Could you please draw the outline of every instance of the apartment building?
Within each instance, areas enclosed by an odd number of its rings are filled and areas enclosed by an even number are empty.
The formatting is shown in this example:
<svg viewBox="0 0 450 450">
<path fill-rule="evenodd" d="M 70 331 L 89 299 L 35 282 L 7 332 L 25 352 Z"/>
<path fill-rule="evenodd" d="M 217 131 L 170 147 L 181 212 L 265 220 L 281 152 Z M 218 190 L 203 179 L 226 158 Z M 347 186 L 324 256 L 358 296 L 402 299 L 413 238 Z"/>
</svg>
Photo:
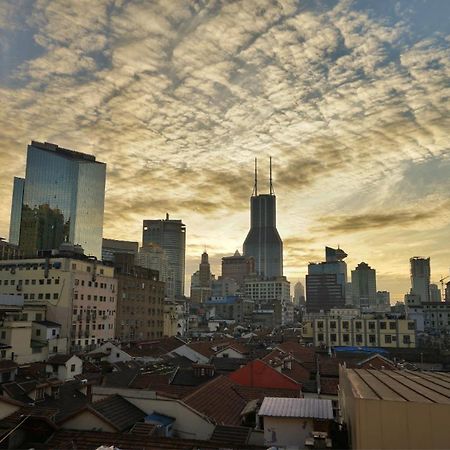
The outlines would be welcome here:
<svg viewBox="0 0 450 450">
<path fill-rule="evenodd" d="M 379 318 L 372 315 L 367 316 L 347 317 L 323 316 L 308 320 L 304 326 L 305 330 L 311 330 L 313 342 L 315 346 L 359 346 L 376 347 L 397 348 L 412 348 L 416 347 L 415 324 L 414 320 L 382 318 Z"/>
<path fill-rule="evenodd" d="M 123 341 L 128 341 L 158 338 L 163 336 L 164 324 L 164 283 L 159 280 L 159 275 L 157 271 L 134 265 L 134 255 L 123 253 L 116 253 L 114 260 L 115 272 L 118 283 L 118 292 L 116 326 L 115 336 Z"/>
<path fill-rule="evenodd" d="M 117 281 L 114 277 L 114 268 L 74 252 L 65 251 L 54 255 L 50 254 L 46 257 L 29 259 L 0 261 L 0 294 L 17 295 L 22 296 L 27 305 L 40 304 L 45 305 L 45 316 L 39 317 L 32 320 L 47 320 L 60 325 L 60 337 L 68 339 L 68 350 L 76 351 L 91 348 L 114 337 L 117 296 Z"/>
</svg>

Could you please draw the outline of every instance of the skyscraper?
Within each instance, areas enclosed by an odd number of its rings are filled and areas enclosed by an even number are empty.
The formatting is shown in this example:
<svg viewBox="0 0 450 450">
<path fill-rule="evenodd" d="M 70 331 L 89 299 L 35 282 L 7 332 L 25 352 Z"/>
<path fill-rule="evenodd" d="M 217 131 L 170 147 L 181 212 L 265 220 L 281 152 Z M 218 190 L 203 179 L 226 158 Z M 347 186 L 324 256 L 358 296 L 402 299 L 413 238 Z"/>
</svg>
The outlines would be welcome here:
<svg viewBox="0 0 450 450">
<path fill-rule="evenodd" d="M 28 147 L 25 179 L 15 178 L 14 185 L 10 227 L 10 239 L 12 243 L 18 243 L 25 256 L 35 256 L 39 250 L 48 250 L 57 249 L 64 242 L 80 245 L 86 254 L 101 258 L 104 208 L 106 164 L 96 161 L 95 156 L 66 149 L 54 144 L 33 141 Z"/>
<path fill-rule="evenodd" d="M 430 301 L 430 258 L 414 257 L 410 259 L 411 290 L 410 293 L 419 297 L 421 303 L 428 302 Z"/>
<path fill-rule="evenodd" d="M 269 194 L 258 194 L 257 171 L 257 162 L 255 158 L 255 180 L 253 193 L 250 200 L 251 212 L 251 226 L 243 245 L 244 256 L 249 257 L 254 257 L 256 272 L 259 275 L 267 278 L 283 276 L 283 244 L 276 227 L 276 197 L 274 193 L 272 181 L 272 166 L 270 158 L 270 171 Z"/>
<path fill-rule="evenodd" d="M 376 278 L 376 271 L 364 262 L 361 262 L 351 273 L 352 292 L 353 306 L 362 308 L 375 307 L 377 303 Z"/>
<path fill-rule="evenodd" d="M 310 263 L 308 266 L 308 273 L 306 276 L 306 308 L 308 312 L 313 312 L 328 311 L 334 307 L 343 307 L 345 304 L 346 294 L 345 290 L 347 282 L 347 266 L 343 259 L 348 255 L 341 249 L 334 249 L 326 246 L 326 261 L 318 263 Z"/>
<path fill-rule="evenodd" d="M 165 219 L 159 220 L 143 220 L 143 246 L 152 243 L 159 245 L 166 253 L 170 267 L 173 271 L 174 285 L 174 292 L 176 297 L 184 296 L 185 282 L 185 258 L 186 236 L 186 228 L 181 220 L 177 220 L 169 219 L 168 213 Z"/>
</svg>

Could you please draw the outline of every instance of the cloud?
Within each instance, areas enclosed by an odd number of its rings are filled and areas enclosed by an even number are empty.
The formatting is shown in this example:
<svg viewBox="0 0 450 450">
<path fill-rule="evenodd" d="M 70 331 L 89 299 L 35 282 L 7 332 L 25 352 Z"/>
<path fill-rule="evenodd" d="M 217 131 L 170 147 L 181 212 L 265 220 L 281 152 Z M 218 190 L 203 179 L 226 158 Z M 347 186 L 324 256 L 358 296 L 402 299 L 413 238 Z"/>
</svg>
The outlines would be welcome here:
<svg viewBox="0 0 450 450">
<path fill-rule="evenodd" d="M 183 218 L 195 236 L 189 243 L 194 246 L 219 240 L 225 253 L 241 245 L 248 225 L 248 198 L 251 192 L 253 157 L 258 156 L 261 162 L 261 186 L 267 186 L 267 156 L 274 156 L 275 187 L 279 200 L 278 223 L 285 236 L 286 268 L 293 273 L 310 258 L 320 254 L 328 233 L 375 233 L 379 228 L 388 233 L 425 225 L 429 231 L 438 225 L 413 209 L 413 201 L 442 202 L 444 191 L 439 191 L 430 171 L 424 171 L 415 195 L 408 198 L 402 187 L 415 182 L 405 171 L 433 158 L 443 163 L 449 160 L 449 92 L 450 67 L 448 30 L 442 18 L 450 10 L 446 1 L 437 8 L 403 0 L 384 8 L 361 1 L 310 2 L 249 0 L 222 2 L 88 0 L 36 0 L 19 9 L 18 2 L 1 2 L 0 26 L 0 48 L 9 48 L 0 75 L 0 94 L 2 98 L 0 160 L 4 171 L 0 194 L 10 199 L 12 175 L 23 175 L 25 145 L 32 139 L 43 140 L 94 154 L 108 164 L 105 233 L 112 237 L 138 239 L 142 218 L 161 217 L 167 210 Z M 406 202 L 404 210 L 388 211 L 390 187 Z M 0 223 L 1 234 L 8 232 L 8 202 L 4 202 Z M 292 241 L 296 234 L 311 237 L 311 242 Z"/>
</svg>

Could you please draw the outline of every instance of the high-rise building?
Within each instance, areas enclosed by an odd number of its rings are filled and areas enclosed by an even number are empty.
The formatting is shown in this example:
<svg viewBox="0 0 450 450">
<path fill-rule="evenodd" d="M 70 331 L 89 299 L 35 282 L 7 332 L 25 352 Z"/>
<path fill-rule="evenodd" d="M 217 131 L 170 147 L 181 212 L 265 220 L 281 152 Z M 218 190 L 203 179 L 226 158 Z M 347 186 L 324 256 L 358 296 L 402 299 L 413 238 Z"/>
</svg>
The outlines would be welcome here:
<svg viewBox="0 0 450 450">
<path fill-rule="evenodd" d="M 430 302 L 430 258 L 414 257 L 410 259 L 411 290 L 410 293 L 419 297 L 421 303 Z"/>
<path fill-rule="evenodd" d="M 272 182 L 272 169 L 270 160 L 270 173 L 269 194 L 258 194 L 257 171 L 256 159 L 255 162 L 255 181 L 253 193 L 250 200 L 251 212 L 251 222 L 250 229 L 243 245 L 244 256 L 255 258 L 255 263 L 256 273 L 260 276 L 270 278 L 275 277 L 279 277 L 283 275 L 283 244 L 276 227 L 276 197 L 274 193 Z"/>
<path fill-rule="evenodd" d="M 255 259 L 252 257 L 247 257 L 240 254 L 237 249 L 233 256 L 222 257 L 222 277 L 235 280 L 240 287 L 244 282 L 244 278 L 254 273 L 255 271 Z"/>
<path fill-rule="evenodd" d="M 126 253 L 137 257 L 139 243 L 134 241 L 129 241 L 110 239 L 102 239 L 102 261 L 114 262 L 114 255 L 119 253 L 122 254 Z"/>
<path fill-rule="evenodd" d="M 430 301 L 433 302 L 441 302 L 441 291 L 438 286 L 439 285 L 432 283 L 434 284 L 430 284 L 429 289 L 430 287 Z"/>
<path fill-rule="evenodd" d="M 31 142 L 27 152 L 26 174 L 24 179 L 15 178 L 14 185 L 10 227 L 10 241 L 19 245 L 25 256 L 33 257 L 37 255 L 38 251 L 58 249 L 63 242 L 81 246 L 86 254 L 101 258 L 104 208 L 106 165 L 97 161 L 94 156 L 66 149 L 50 143 Z"/>
<path fill-rule="evenodd" d="M 165 219 L 161 220 L 143 220 L 143 246 L 152 243 L 159 245 L 164 251 L 167 256 L 170 267 L 173 271 L 174 279 L 174 289 L 175 297 L 180 297 L 184 296 L 185 284 L 185 258 L 186 236 L 186 228 L 181 220 L 177 220 L 169 219 L 168 213 Z"/>
<path fill-rule="evenodd" d="M 352 296 L 353 300 L 352 302 L 353 306 L 364 308 L 375 307 L 377 302 L 376 291 L 376 271 L 363 261 L 351 272 L 352 286 Z"/>
<path fill-rule="evenodd" d="M 137 265 L 149 269 L 155 270 L 159 272 L 159 277 L 160 281 L 164 282 L 165 290 L 165 297 L 170 300 L 173 300 L 175 296 L 174 283 L 174 272 L 172 267 L 170 266 L 168 258 L 164 250 L 158 245 L 153 243 L 149 243 L 140 248 L 136 258 Z"/>
<path fill-rule="evenodd" d="M 326 261 L 318 263 L 310 263 L 308 266 L 308 273 L 306 276 L 306 307 L 308 312 L 313 312 L 328 311 L 333 308 L 340 308 L 345 305 L 346 295 L 345 291 L 347 282 L 347 265 L 343 260 L 347 255 L 343 250 L 326 247 Z"/>
<path fill-rule="evenodd" d="M 202 303 L 211 297 L 212 287 L 212 281 L 216 278 L 212 274 L 210 268 L 208 253 L 204 251 L 201 257 L 201 261 L 199 265 L 199 270 L 194 273 L 191 278 L 191 291 L 190 296 L 191 302 L 198 302 Z"/>
<path fill-rule="evenodd" d="M 390 292 L 388 291 L 377 291 L 376 295 L 377 301 L 377 310 L 381 310 L 384 309 L 389 310 L 390 308 Z"/>
<path fill-rule="evenodd" d="M 303 284 L 299 281 L 295 284 L 294 289 L 294 298 L 293 298 L 295 306 L 304 305 L 305 301 L 305 290 Z"/>
</svg>

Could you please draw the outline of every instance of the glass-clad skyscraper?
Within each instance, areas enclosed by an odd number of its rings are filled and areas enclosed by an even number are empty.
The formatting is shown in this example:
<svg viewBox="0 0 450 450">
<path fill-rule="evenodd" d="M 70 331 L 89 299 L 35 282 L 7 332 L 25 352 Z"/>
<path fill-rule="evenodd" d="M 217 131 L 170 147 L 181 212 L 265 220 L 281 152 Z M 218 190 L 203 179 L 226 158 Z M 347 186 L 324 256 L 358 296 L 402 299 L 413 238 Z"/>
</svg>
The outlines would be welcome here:
<svg viewBox="0 0 450 450">
<path fill-rule="evenodd" d="M 143 220 L 143 245 L 144 247 L 150 244 L 156 244 L 163 249 L 167 257 L 170 269 L 173 273 L 174 296 L 179 297 L 184 296 L 185 282 L 185 260 L 186 238 L 186 226 L 179 220 L 169 219 L 168 213 L 165 220 Z"/>
<path fill-rule="evenodd" d="M 106 164 L 96 161 L 94 156 L 66 149 L 53 144 L 33 141 L 28 147 L 25 179 L 15 179 L 11 214 L 10 241 L 17 242 L 25 256 L 34 256 L 40 250 L 58 249 L 62 242 L 68 242 L 82 246 L 86 255 L 91 255 L 101 259 L 106 171 Z"/>
</svg>

